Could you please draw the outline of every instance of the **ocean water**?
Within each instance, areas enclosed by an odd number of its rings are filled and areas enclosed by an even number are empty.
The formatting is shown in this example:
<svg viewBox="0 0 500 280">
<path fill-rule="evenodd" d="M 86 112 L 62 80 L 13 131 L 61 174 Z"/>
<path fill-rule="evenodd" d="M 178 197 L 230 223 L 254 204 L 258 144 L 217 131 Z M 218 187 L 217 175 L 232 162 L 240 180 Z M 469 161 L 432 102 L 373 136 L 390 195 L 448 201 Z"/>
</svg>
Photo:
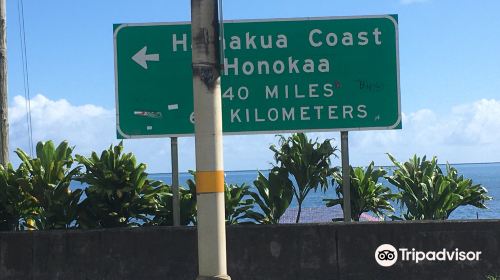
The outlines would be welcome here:
<svg viewBox="0 0 500 280">
<path fill-rule="evenodd" d="M 457 164 L 453 165 L 464 177 L 472 179 L 474 184 L 482 184 L 488 191 L 489 196 L 494 198 L 486 203 L 488 209 L 480 209 L 470 206 L 466 206 L 460 207 L 452 213 L 450 219 L 500 219 L 500 163 L 479 163 L 477 164 Z M 336 198 L 335 189 L 331 187 L 325 192 L 318 190 L 317 192 L 311 191 L 303 204 L 305 221 L 315 222 L 326 221 L 342 216 L 342 210 L 338 207 L 327 208 L 322 199 L 329 198 Z M 257 177 L 259 171 L 254 170 L 250 171 L 226 171 L 226 182 L 232 184 L 240 184 L 244 183 L 253 187 L 253 182 Z M 149 174 L 152 179 L 160 180 L 170 185 L 172 180 L 171 174 L 165 173 Z M 296 212 L 297 204 L 294 198 L 291 205 L 290 209 L 284 218 L 288 221 L 292 221 Z M 187 186 L 186 181 L 193 177 L 188 173 L 180 173 L 179 178 L 180 186 Z M 382 180 L 382 183 L 390 187 L 394 193 L 398 190 L 385 180 Z M 396 214 L 400 214 L 400 207 L 395 204 Z M 267 176 L 269 171 L 263 169 L 262 173 Z"/>
</svg>

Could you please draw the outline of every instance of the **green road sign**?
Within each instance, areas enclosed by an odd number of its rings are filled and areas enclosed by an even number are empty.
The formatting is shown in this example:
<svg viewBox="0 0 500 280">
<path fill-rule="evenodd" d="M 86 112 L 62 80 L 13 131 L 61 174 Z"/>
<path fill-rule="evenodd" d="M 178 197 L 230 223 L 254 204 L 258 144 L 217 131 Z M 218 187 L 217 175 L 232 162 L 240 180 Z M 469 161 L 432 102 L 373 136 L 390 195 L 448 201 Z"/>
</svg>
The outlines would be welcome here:
<svg viewBox="0 0 500 280">
<path fill-rule="evenodd" d="M 277 132 L 386 129 L 399 128 L 401 124 L 397 16 L 368 16 L 361 17 L 286 19 L 267 21 L 233 21 L 224 23 L 225 67 L 222 78 L 223 130 L 225 134 L 275 133 Z M 122 24 L 114 26 L 117 129 L 119 138 L 132 138 L 194 135 L 194 127 L 190 25 L 186 23 L 160 23 L 156 24 Z"/>
</svg>

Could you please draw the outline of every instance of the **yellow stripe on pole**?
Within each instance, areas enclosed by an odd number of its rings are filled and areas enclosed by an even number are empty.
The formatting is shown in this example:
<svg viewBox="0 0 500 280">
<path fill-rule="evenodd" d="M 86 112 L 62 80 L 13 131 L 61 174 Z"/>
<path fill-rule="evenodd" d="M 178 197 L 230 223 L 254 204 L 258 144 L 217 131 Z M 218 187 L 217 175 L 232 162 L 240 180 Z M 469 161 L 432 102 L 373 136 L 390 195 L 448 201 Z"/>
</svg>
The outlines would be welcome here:
<svg viewBox="0 0 500 280">
<path fill-rule="evenodd" d="M 196 189 L 197 193 L 213 193 L 224 192 L 224 171 L 196 171 L 195 177 L 196 185 Z"/>
</svg>

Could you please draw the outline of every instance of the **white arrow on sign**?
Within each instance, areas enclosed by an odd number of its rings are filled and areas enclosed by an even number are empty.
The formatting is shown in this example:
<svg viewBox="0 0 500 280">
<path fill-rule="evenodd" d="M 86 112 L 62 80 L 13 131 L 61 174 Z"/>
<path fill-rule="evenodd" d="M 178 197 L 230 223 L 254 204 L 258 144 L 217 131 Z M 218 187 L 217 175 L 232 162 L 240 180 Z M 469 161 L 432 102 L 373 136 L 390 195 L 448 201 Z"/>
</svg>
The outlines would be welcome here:
<svg viewBox="0 0 500 280">
<path fill-rule="evenodd" d="M 160 61 L 159 54 L 147 54 L 147 46 L 145 46 L 132 57 L 132 61 L 133 60 L 145 69 L 148 69 L 148 66 L 147 61 Z"/>
</svg>

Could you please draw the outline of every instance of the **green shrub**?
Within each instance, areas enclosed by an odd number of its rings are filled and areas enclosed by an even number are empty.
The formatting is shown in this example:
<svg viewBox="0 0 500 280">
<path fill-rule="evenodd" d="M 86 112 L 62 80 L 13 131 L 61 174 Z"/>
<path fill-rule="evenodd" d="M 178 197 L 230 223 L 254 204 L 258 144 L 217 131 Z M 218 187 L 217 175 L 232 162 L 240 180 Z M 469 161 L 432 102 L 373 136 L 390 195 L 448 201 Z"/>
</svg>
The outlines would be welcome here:
<svg viewBox="0 0 500 280">
<path fill-rule="evenodd" d="M 257 212 L 250 209 L 247 212 L 246 216 L 251 219 L 260 224 L 278 224 L 281 216 L 285 213 L 291 202 L 293 197 L 292 184 L 288 177 L 288 173 L 283 169 L 275 168 L 269 172 L 269 178 L 267 178 L 260 172 L 258 173 L 258 177 L 254 182 L 257 192 L 250 191 L 249 193 L 261 211 Z"/>
<path fill-rule="evenodd" d="M 168 188 L 161 182 L 146 179 L 149 174 L 145 173 L 146 165 L 142 163 L 137 164 L 135 156 L 131 153 L 123 154 L 123 143 L 102 151 L 100 158 L 94 151 L 89 159 L 80 155 L 76 156 L 78 162 L 85 166 L 85 173 L 77 180 L 89 185 L 85 190 L 86 198 L 81 202 L 78 223 L 80 228 L 108 228 L 117 227 L 138 226 L 148 222 L 158 212 L 160 196 L 168 192 Z"/>
<path fill-rule="evenodd" d="M 274 157 L 277 167 L 284 170 L 295 179 L 295 184 L 292 184 L 293 193 L 297 200 L 298 204 L 298 211 L 296 219 L 297 224 L 300 219 L 301 211 L 303 202 L 311 190 L 316 191 L 319 186 L 325 191 L 328 187 L 328 177 L 334 173 L 336 169 L 330 168 L 330 157 L 335 155 L 337 148 L 332 146 L 330 140 L 326 140 L 322 143 L 308 139 L 304 133 L 296 133 L 287 138 L 279 135 L 279 141 L 278 148 L 273 144 L 270 148 L 274 153 Z"/>
<path fill-rule="evenodd" d="M 354 168 L 350 167 L 350 187 L 351 215 L 353 220 L 359 221 L 361 214 L 367 212 L 371 212 L 380 217 L 388 215 L 394 212 L 394 209 L 390 202 L 400 196 L 397 194 L 392 194 L 390 189 L 378 182 L 380 178 L 383 178 L 387 173 L 386 171 L 380 168 L 375 170 L 373 160 L 365 170 L 359 167 Z M 343 194 L 343 184 L 342 175 L 339 173 L 334 173 L 333 183 L 337 185 L 336 189 L 337 199 L 324 199 L 328 208 L 339 204 L 344 209 Z"/>
<path fill-rule="evenodd" d="M 253 207 L 254 201 L 250 198 L 244 199 L 249 193 L 249 187 L 244 184 L 240 185 L 224 183 L 225 213 L 226 224 L 238 224 L 242 222 L 248 222 L 248 218 L 246 216 L 247 211 Z M 196 182 L 192 179 L 187 180 L 188 189 L 179 188 L 180 220 L 180 224 L 183 225 L 196 224 L 197 205 L 196 194 Z M 154 218 L 152 224 L 155 225 L 173 225 L 173 200 L 171 193 L 162 197 L 161 203 L 160 214 Z M 194 170 L 189 172 L 194 176 L 196 176 Z"/>
<path fill-rule="evenodd" d="M 454 210 L 461 206 L 470 205 L 480 208 L 486 208 L 484 201 L 492 199 L 487 195 L 487 190 L 480 185 L 474 185 L 470 179 L 466 179 L 462 176 L 458 176 L 457 170 L 447 164 L 447 175 L 443 174 L 442 170 L 438 165 L 436 157 L 429 161 L 425 156 L 421 159 L 415 155 L 408 161 L 404 163 L 399 162 L 389 153 L 389 157 L 396 167 L 392 176 L 387 177 L 388 181 L 399 189 L 401 194 L 400 201 L 406 212 L 402 214 L 405 220 L 442 220 L 447 219 Z"/>
<path fill-rule="evenodd" d="M 7 168 L 0 164 L 0 231 L 9 231 L 20 230 L 26 223 L 25 217 L 30 217 L 34 215 L 34 208 L 36 200 L 22 189 L 17 179 L 28 177 L 24 169 L 14 170 L 11 164 L 7 164 Z"/>
<path fill-rule="evenodd" d="M 187 182 L 188 188 L 179 187 L 179 194 L 180 216 L 180 225 L 184 226 L 192 224 L 196 224 L 197 205 L 196 196 L 196 186 L 195 182 L 190 178 Z M 159 210 L 153 219 L 150 223 L 150 225 L 167 226 L 173 226 L 173 196 L 170 186 L 168 192 L 164 192 L 160 195 L 159 202 Z M 194 172 L 190 171 L 193 175 L 194 175 Z"/>
<path fill-rule="evenodd" d="M 226 224 L 233 225 L 231 224 L 247 223 L 248 221 L 247 214 L 248 210 L 252 209 L 255 202 L 252 198 L 248 198 L 249 194 L 249 186 L 243 184 L 239 185 L 235 184 L 228 184 L 224 183 L 225 193 L 225 214 Z"/>
<path fill-rule="evenodd" d="M 69 147 L 68 142 L 64 141 L 55 148 L 52 141 L 46 142 L 39 142 L 36 147 L 36 158 L 32 158 L 19 148 L 15 151 L 21 160 L 19 169 L 23 176 L 19 177 L 17 181 L 21 187 L 30 197 L 33 203 L 33 211 L 26 219 L 28 227 L 39 229 L 65 229 L 75 227 L 78 211 L 78 204 L 82 192 L 79 188 L 73 191 L 70 188 L 70 182 L 79 174 L 80 166 L 72 168 L 73 162 L 72 152 L 73 148 Z"/>
</svg>

